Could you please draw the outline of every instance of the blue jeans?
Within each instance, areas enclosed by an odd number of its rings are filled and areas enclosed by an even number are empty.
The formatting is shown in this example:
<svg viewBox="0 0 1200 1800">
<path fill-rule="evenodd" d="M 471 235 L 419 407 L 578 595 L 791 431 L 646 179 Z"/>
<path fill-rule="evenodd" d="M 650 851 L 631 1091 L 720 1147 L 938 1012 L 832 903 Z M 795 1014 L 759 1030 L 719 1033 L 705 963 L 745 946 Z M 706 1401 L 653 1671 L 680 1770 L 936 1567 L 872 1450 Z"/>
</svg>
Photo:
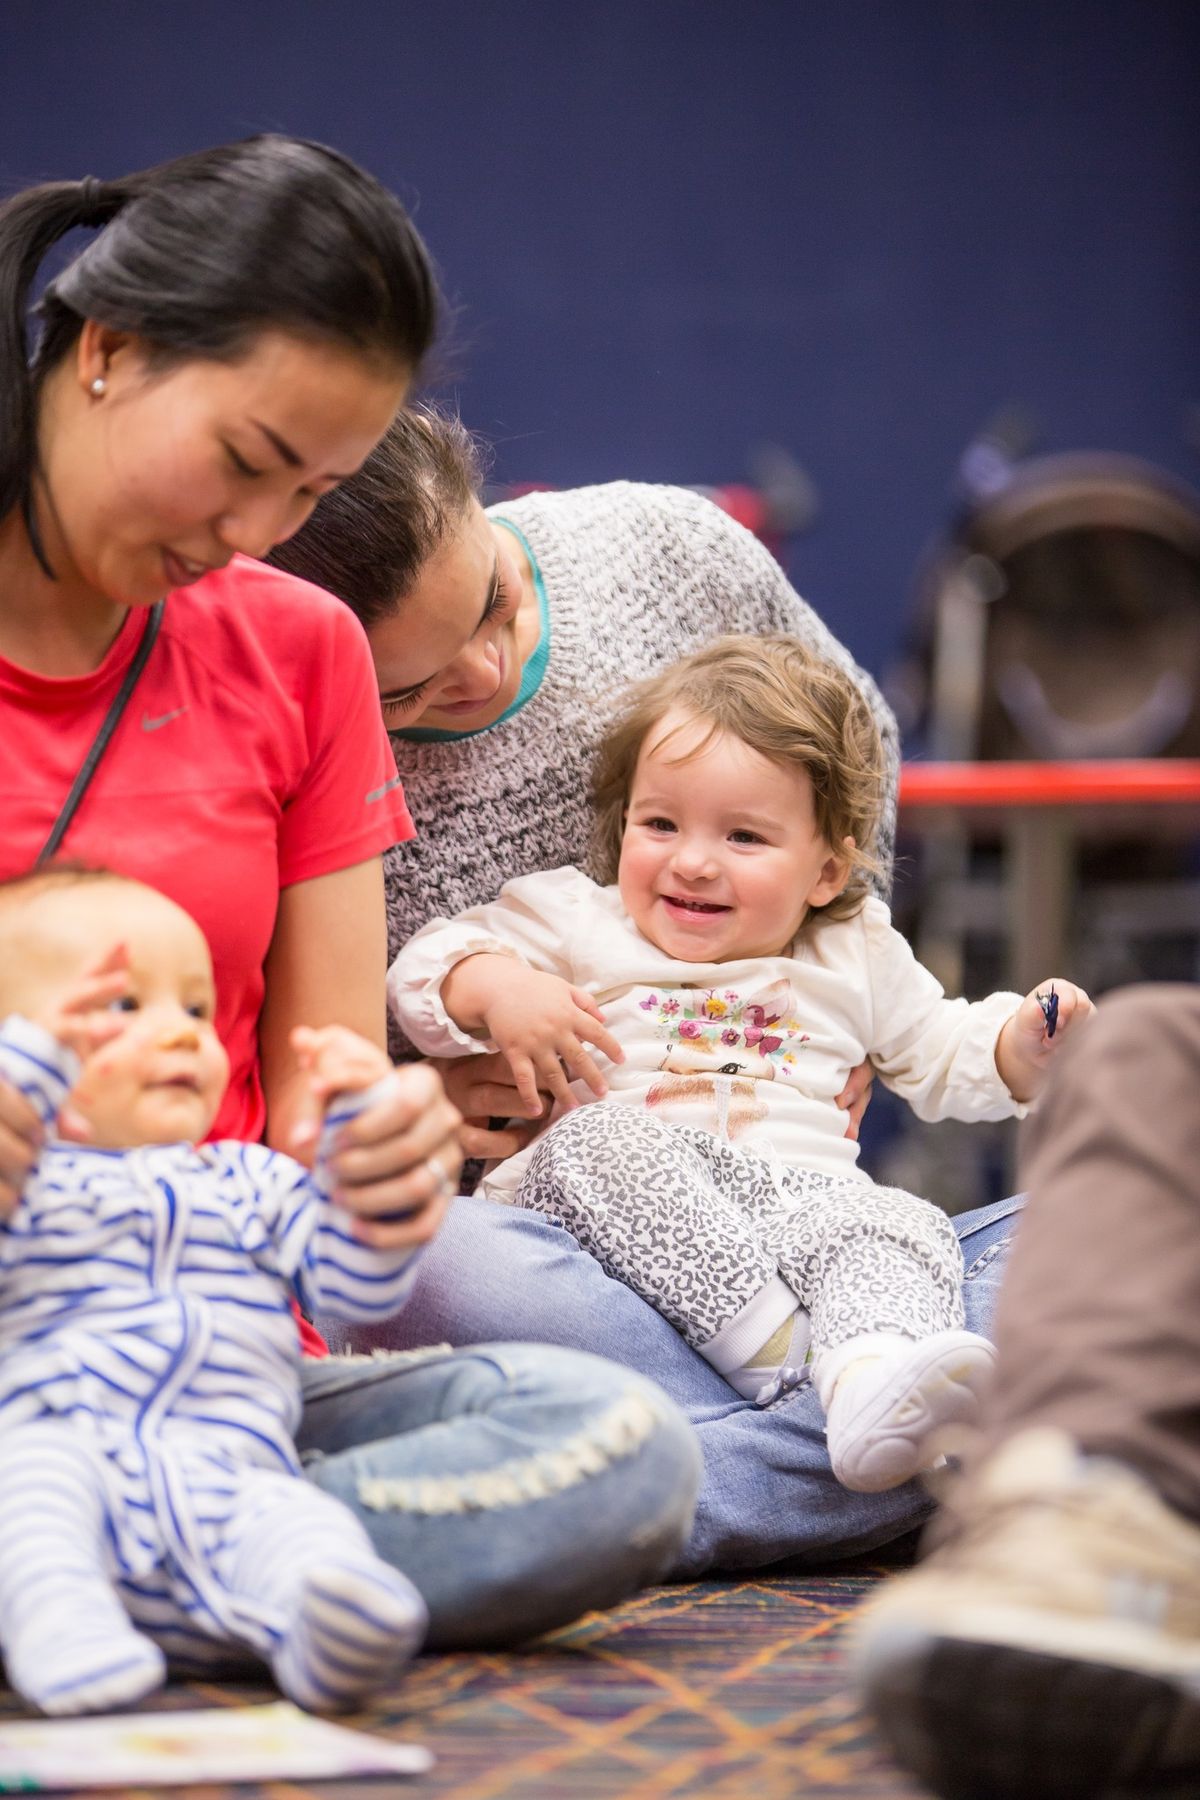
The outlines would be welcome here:
<svg viewBox="0 0 1200 1800">
<path fill-rule="evenodd" d="M 864 1552 L 905 1534 L 924 1521 L 933 1504 L 917 1481 L 883 1494 L 853 1494 L 835 1481 L 826 1455 L 823 1411 L 807 1383 L 763 1410 L 742 1399 L 634 1292 L 608 1277 L 566 1231 L 537 1215 L 474 1197 L 457 1199 L 438 1238 L 425 1250 L 414 1288 L 401 1313 L 382 1327 L 356 1328 L 348 1335 L 356 1347 L 404 1348 L 445 1338 L 464 1345 L 511 1337 L 591 1351 L 652 1377 L 686 1413 L 701 1439 L 704 1474 L 691 1535 L 672 1566 L 673 1578 L 693 1578 L 709 1568 L 751 1568 L 794 1556 L 814 1563 Z M 1004 1256 L 1022 1202 L 1015 1197 L 954 1219 L 966 1262 L 965 1306 L 967 1328 L 989 1335 Z"/>
<path fill-rule="evenodd" d="M 336 1356 L 304 1363 L 304 1411 L 297 1442 L 308 1477 L 350 1506 L 365 1524 L 379 1553 L 411 1578 L 429 1606 L 431 1649 L 475 1649 L 511 1644 L 615 1603 L 667 1573 L 687 1537 L 701 1474 L 695 1436 L 680 1413 L 651 1382 L 591 1355 L 495 1342 L 476 1350 L 427 1349 L 397 1356 Z"/>
</svg>

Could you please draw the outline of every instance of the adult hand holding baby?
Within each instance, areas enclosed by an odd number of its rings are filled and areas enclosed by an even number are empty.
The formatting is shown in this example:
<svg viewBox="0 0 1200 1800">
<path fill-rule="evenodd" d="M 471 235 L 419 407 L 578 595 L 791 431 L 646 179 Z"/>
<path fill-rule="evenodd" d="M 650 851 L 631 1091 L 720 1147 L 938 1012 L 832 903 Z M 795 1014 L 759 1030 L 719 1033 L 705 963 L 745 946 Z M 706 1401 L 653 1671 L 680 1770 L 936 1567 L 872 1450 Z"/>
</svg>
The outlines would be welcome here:
<svg viewBox="0 0 1200 1800">
<path fill-rule="evenodd" d="M 290 1037 L 293 1050 L 308 1075 L 313 1097 L 323 1112 L 335 1095 L 377 1089 L 370 1104 L 339 1128 L 328 1167 L 336 1181 L 335 1198 L 356 1217 L 356 1233 L 364 1243 L 386 1250 L 426 1243 L 437 1233 L 456 1188 L 462 1161 L 459 1133 L 461 1120 L 434 1068 L 418 1064 L 394 1069 L 382 1050 L 342 1026 L 297 1027 Z M 315 1147 L 320 1124 L 308 1119 L 297 1128 L 293 1148 L 303 1156 Z"/>
<path fill-rule="evenodd" d="M 448 1095 L 462 1116 L 461 1145 L 465 1157 L 482 1161 L 503 1160 L 526 1148 L 546 1126 L 553 1102 L 550 1094 L 538 1089 L 539 1113 L 531 1119 L 527 1105 L 517 1089 L 508 1060 L 502 1053 L 496 1052 L 436 1061 Z M 520 1123 L 520 1114 L 525 1113 L 527 1122 Z"/>
<path fill-rule="evenodd" d="M 871 1101 L 871 1092 L 875 1078 L 874 1066 L 868 1058 L 853 1068 L 841 1093 L 836 1096 L 835 1105 L 847 1113 L 847 1123 L 844 1136 L 854 1143 L 859 1140 L 861 1125 Z"/>
<path fill-rule="evenodd" d="M 495 1162 L 514 1156 L 529 1145 L 547 1127 L 553 1097 L 539 1085 L 537 1117 L 529 1118 L 529 1109 L 518 1091 L 507 1058 L 498 1052 L 436 1061 L 448 1095 L 463 1117 L 460 1139 L 464 1157 Z M 859 1139 L 862 1122 L 870 1105 L 876 1071 L 868 1058 L 852 1070 L 835 1103 L 848 1116 L 844 1135 L 854 1143 Z M 517 1115 L 524 1110 L 528 1122 L 519 1124 Z M 493 1128 L 492 1121 L 506 1121 L 500 1128 Z"/>
</svg>

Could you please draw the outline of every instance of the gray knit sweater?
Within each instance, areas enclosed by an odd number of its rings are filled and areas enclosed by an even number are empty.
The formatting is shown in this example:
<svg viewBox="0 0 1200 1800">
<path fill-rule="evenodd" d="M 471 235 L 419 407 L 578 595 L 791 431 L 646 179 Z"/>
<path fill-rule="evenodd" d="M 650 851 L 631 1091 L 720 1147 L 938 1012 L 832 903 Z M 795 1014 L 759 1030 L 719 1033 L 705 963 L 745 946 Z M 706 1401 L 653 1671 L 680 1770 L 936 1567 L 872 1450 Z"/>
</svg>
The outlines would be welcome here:
<svg viewBox="0 0 1200 1800">
<path fill-rule="evenodd" d="M 589 872 L 591 826 L 588 787 L 596 743 L 613 716 L 623 689 L 722 633 L 790 633 L 855 671 L 881 728 L 894 782 L 877 849 L 889 881 L 899 754 L 896 722 L 874 684 L 790 586 L 779 564 L 753 536 L 711 503 L 692 492 L 664 486 L 619 482 L 568 491 L 532 494 L 493 509 L 492 516 L 511 520 L 527 538 L 544 579 L 550 615 L 550 657 L 540 689 L 517 714 L 476 735 L 451 742 L 415 743 L 395 734 L 391 740 L 418 837 L 385 855 L 390 962 L 419 926 L 495 897 L 506 879 L 573 863 Z M 391 1023 L 393 1056 L 412 1054 Z"/>
</svg>

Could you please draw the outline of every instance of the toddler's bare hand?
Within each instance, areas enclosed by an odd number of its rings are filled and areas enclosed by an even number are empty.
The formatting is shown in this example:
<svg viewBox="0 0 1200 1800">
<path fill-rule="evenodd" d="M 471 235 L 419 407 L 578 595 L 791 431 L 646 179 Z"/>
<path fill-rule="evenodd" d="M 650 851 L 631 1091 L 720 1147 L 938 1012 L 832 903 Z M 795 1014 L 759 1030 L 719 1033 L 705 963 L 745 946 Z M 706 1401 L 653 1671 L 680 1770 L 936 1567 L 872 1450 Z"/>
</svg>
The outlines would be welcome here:
<svg viewBox="0 0 1200 1800">
<path fill-rule="evenodd" d="M 583 1047 L 589 1043 L 617 1064 L 624 1059 L 620 1046 L 604 1025 L 601 1010 L 590 994 L 559 977 L 521 967 L 489 1001 L 484 1017 L 488 1034 L 507 1059 L 524 1107 L 532 1117 L 542 1110 L 541 1088 L 568 1107 L 576 1104 L 569 1085 L 572 1079 L 582 1080 L 599 1099 L 607 1093 L 607 1085 L 592 1055 Z"/>
<path fill-rule="evenodd" d="M 1095 1005 L 1085 991 L 1069 981 L 1056 977 L 1039 984 L 1022 1002 L 1015 1016 L 1014 1027 L 1021 1050 L 1031 1057 L 1048 1060 L 1060 1046 L 1067 1035 L 1095 1013 Z"/>
<path fill-rule="evenodd" d="M 1070 1033 L 1080 1028 L 1097 1010 L 1084 989 L 1061 977 L 1054 977 L 1043 982 L 1026 996 L 1002 1029 L 996 1047 L 996 1064 L 1003 1079 L 1017 1100 L 1032 1099 L 1043 1085 L 1050 1060 Z"/>
</svg>

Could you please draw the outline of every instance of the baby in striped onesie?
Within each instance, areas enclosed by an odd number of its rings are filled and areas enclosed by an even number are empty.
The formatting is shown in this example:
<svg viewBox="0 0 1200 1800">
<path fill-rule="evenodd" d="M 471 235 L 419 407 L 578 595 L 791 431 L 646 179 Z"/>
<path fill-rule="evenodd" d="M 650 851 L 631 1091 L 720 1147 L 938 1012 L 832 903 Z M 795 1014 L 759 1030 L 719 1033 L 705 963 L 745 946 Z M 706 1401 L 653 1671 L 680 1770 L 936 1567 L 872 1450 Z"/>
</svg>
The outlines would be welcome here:
<svg viewBox="0 0 1200 1800">
<path fill-rule="evenodd" d="M 300 1414 L 299 1350 L 291 1303 L 364 1322 L 392 1315 L 406 1291 L 410 1251 L 377 1251 L 357 1239 L 322 1175 L 257 1143 L 205 1143 L 228 1079 L 227 1056 L 214 1028 L 214 975 L 205 936 L 180 907 L 142 884 L 101 872 L 48 869 L 0 886 L 0 1074 L 32 1100 L 46 1127 L 46 1142 L 14 1212 L 0 1223 L 0 1645 L 11 1686 L 45 1713 L 81 1713 L 130 1704 L 160 1685 L 170 1663 L 195 1670 L 248 1650 L 267 1662 L 284 1694 L 309 1709 L 347 1707 L 386 1683 L 420 1645 L 426 1610 L 413 1584 L 378 1558 L 354 1513 L 303 1478 L 293 1439 Z M 325 1132 L 357 1110 L 390 1066 L 381 1050 L 342 1028 L 298 1032 L 294 1046 L 320 1093 L 332 1093 Z M 55 1135 L 66 1104 L 87 1131 L 86 1146 Z"/>
</svg>

